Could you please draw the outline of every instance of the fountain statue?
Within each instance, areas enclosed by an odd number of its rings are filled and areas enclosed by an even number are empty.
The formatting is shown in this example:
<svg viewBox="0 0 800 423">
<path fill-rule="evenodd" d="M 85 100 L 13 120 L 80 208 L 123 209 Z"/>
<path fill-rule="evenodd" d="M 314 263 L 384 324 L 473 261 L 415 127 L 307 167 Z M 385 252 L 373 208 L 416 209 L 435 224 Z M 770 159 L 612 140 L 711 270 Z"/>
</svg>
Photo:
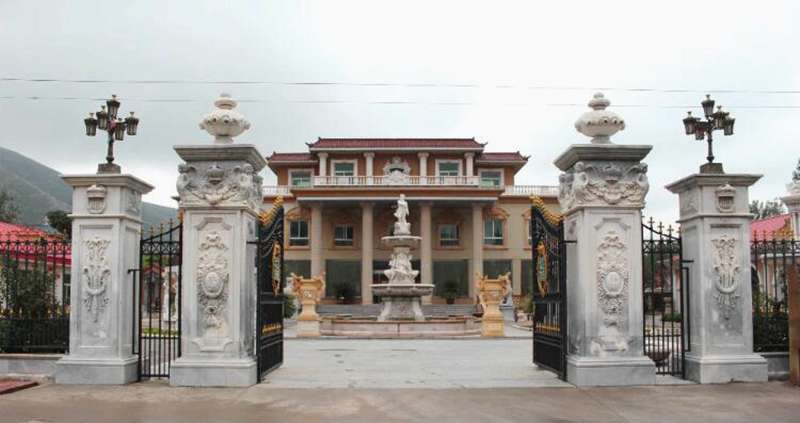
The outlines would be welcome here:
<svg viewBox="0 0 800 423">
<path fill-rule="evenodd" d="M 411 235 L 410 223 L 406 220 L 409 213 L 408 204 L 405 199 L 405 195 L 401 194 L 397 204 L 397 209 L 394 214 L 397 220 L 394 225 L 394 232 L 392 236 L 381 237 L 381 242 L 386 245 L 392 247 L 393 251 L 389 264 L 390 268 L 384 271 L 389 283 L 372 285 L 372 292 L 381 297 L 383 304 L 383 309 L 377 321 L 404 320 L 425 321 L 421 305 L 421 297 L 429 295 L 433 292 L 434 284 L 416 284 L 415 279 L 420 272 L 412 269 L 411 262 L 412 258 L 411 249 L 419 244 L 421 237 Z"/>
</svg>

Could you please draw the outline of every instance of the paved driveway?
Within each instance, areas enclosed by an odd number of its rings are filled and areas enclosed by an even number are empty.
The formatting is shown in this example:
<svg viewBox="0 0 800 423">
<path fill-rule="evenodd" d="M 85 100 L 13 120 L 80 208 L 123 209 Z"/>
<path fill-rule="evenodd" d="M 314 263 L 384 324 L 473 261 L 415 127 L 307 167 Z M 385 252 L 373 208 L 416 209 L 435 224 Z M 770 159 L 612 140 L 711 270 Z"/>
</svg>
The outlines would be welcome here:
<svg viewBox="0 0 800 423">
<path fill-rule="evenodd" d="M 540 369 L 532 364 L 532 342 L 530 338 L 508 339 L 492 339 L 471 338 L 467 339 L 360 340 L 352 339 L 289 339 L 285 341 L 285 361 L 282 367 L 269 374 L 260 389 L 283 388 L 471 388 L 572 386 L 561 381 L 551 372 Z"/>
</svg>

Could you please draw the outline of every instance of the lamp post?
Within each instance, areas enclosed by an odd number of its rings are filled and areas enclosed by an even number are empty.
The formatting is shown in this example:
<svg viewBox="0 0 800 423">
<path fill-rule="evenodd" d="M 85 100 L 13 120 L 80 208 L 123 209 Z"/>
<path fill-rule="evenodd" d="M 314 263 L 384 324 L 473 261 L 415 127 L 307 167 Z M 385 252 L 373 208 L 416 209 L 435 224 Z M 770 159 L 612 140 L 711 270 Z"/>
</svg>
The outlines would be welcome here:
<svg viewBox="0 0 800 423">
<path fill-rule="evenodd" d="M 123 141 L 125 134 L 132 136 L 136 135 L 139 119 L 134 116 L 134 112 L 130 112 L 130 116 L 124 119 L 117 117 L 120 103 L 114 94 L 111 99 L 106 101 L 106 106 L 101 106 L 101 110 L 95 113 L 90 113 L 88 118 L 84 119 L 87 136 L 95 136 L 98 128 L 107 132 L 107 150 L 106 163 L 102 163 L 98 165 L 98 174 L 118 174 L 122 172 L 120 166 L 114 163 L 113 147 L 114 141 Z"/>
<path fill-rule="evenodd" d="M 733 130 L 735 119 L 727 112 L 722 110 L 722 106 L 717 106 L 717 111 L 714 111 L 715 102 L 708 94 L 705 99 L 701 103 L 705 117 L 705 121 L 693 116 L 690 110 L 687 117 L 683 119 L 686 135 L 694 135 L 696 140 L 701 141 L 705 139 L 708 145 L 707 162 L 700 167 L 700 173 L 723 173 L 722 163 L 714 163 L 713 146 L 713 132 L 717 130 L 722 130 L 725 136 L 729 136 L 733 134 Z"/>
</svg>

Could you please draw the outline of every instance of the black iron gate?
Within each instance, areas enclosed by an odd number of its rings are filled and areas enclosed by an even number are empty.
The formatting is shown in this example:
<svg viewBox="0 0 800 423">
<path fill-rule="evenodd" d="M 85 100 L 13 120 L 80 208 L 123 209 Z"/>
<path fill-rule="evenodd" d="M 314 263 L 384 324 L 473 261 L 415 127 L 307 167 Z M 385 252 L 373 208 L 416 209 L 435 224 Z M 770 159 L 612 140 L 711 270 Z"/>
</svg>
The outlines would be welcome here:
<svg viewBox="0 0 800 423">
<path fill-rule="evenodd" d="M 280 366 L 283 361 L 283 308 L 284 304 L 283 287 L 283 247 L 284 233 L 283 228 L 284 213 L 282 202 L 279 198 L 270 210 L 261 215 L 259 221 L 256 259 L 257 273 L 257 302 L 255 334 L 256 344 L 258 380 L 261 381 L 266 374 Z"/>
<path fill-rule="evenodd" d="M 129 270 L 133 278 L 133 353 L 138 356 L 138 379 L 149 378 L 168 378 L 172 362 L 181 355 L 180 337 L 181 321 L 181 276 L 182 222 L 171 222 L 166 226 L 159 226 L 157 234 L 152 227 L 149 233 L 143 235 L 140 241 L 140 257 L 139 268 Z"/>
<path fill-rule="evenodd" d="M 531 218 L 531 230 L 534 285 L 532 296 L 534 305 L 533 320 L 533 363 L 557 373 L 561 379 L 566 380 L 567 313 L 566 294 L 566 251 L 561 217 L 554 214 L 547 209 L 541 199 L 534 197 L 532 201 Z"/>
<path fill-rule="evenodd" d="M 654 361 L 658 374 L 685 377 L 685 353 L 688 349 L 689 341 L 688 325 L 684 325 L 688 318 L 688 271 L 683 260 L 680 234 L 670 226 L 665 228 L 651 219 L 642 225 L 643 300 L 644 312 L 643 331 L 644 353 Z"/>
</svg>

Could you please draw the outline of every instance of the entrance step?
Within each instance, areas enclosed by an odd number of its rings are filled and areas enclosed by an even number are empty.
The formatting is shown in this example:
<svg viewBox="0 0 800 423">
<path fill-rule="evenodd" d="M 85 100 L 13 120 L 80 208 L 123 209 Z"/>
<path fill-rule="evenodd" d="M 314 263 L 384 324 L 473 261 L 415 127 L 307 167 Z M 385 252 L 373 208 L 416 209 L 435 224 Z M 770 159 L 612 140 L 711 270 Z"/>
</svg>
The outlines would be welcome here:
<svg viewBox="0 0 800 423">
<path fill-rule="evenodd" d="M 356 304 L 329 304 L 325 305 L 317 305 L 317 313 L 322 316 L 329 315 L 351 315 L 355 317 L 375 317 L 379 315 L 382 309 L 382 304 L 370 304 L 366 305 Z M 451 305 L 443 304 L 434 304 L 432 305 L 423 305 L 423 311 L 426 316 L 471 315 L 476 312 L 476 306 L 473 304 L 455 304 Z"/>
</svg>

